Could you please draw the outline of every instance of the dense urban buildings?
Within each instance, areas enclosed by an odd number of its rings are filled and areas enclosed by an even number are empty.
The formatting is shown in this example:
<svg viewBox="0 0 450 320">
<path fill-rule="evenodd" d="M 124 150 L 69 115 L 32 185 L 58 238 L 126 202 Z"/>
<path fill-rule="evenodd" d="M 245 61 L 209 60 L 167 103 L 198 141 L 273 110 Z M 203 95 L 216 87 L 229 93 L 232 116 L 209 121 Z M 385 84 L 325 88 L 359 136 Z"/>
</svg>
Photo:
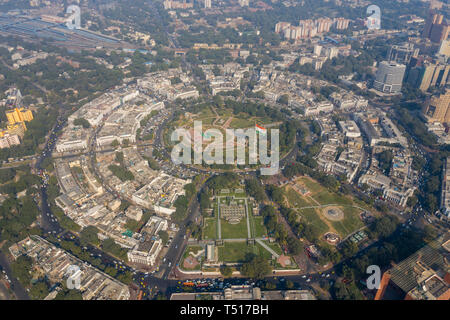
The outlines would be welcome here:
<svg viewBox="0 0 450 320">
<path fill-rule="evenodd" d="M 283 35 L 285 39 L 292 39 L 294 40 L 311 38 L 329 32 L 332 26 L 336 24 L 336 28 L 340 30 L 344 30 L 348 28 L 350 21 L 343 18 L 338 18 L 334 19 L 328 18 L 320 18 L 313 20 L 310 19 L 306 20 L 299 20 L 298 26 L 294 26 L 287 22 L 280 22 L 275 25 L 275 32 Z"/>
<path fill-rule="evenodd" d="M 67 300 L 198 300 L 201 306 L 214 299 L 219 307 L 228 302 L 262 308 L 272 300 L 449 300 L 450 144 L 450 44 L 447 17 L 450 6 L 447 2 L 413 0 L 379 1 L 378 6 L 363 0 L 272 1 L 152 0 L 14 1 L 0 0 L 0 221 L 0 299 Z M 163 310 L 166 317 L 173 319 L 182 313 L 175 307 Z M 71 28 L 79 6 L 82 25 Z M 188 317 L 203 311 L 194 303 Z M 368 267 L 380 270 L 369 276 Z M 175 161 L 178 150 L 184 161 Z"/>
<path fill-rule="evenodd" d="M 22 255 L 31 257 L 36 267 L 47 276 L 52 283 L 62 282 L 63 279 L 67 279 L 67 272 L 70 266 L 77 266 L 79 270 L 80 282 L 80 290 L 84 300 L 128 300 L 130 296 L 128 287 L 104 273 L 100 272 L 93 267 L 87 264 L 38 236 L 32 236 L 10 247 L 9 250 L 16 260 Z"/>
</svg>

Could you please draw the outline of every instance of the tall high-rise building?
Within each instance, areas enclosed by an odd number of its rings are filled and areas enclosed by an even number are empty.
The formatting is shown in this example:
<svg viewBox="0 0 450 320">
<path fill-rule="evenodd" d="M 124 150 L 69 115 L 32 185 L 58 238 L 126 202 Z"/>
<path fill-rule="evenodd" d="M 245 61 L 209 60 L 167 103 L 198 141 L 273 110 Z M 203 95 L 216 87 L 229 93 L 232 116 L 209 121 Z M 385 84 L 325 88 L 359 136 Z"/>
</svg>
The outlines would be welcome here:
<svg viewBox="0 0 450 320">
<path fill-rule="evenodd" d="M 444 40 L 447 40 L 449 33 L 450 29 L 449 25 L 445 22 L 444 23 L 433 26 L 430 37 L 430 40 L 435 43 L 440 43 Z"/>
<path fill-rule="evenodd" d="M 211 0 L 204 0 L 204 8 L 211 8 Z"/>
<path fill-rule="evenodd" d="M 431 87 L 441 87 L 446 84 L 450 69 L 450 65 L 445 64 L 441 64 L 438 62 L 424 62 L 422 68 L 422 72 L 418 83 L 418 87 L 421 91 L 426 92 Z"/>
<path fill-rule="evenodd" d="M 444 40 L 447 40 L 449 34 L 450 28 L 446 21 L 446 20 L 442 14 L 435 13 L 434 11 L 430 11 L 429 15 L 426 22 L 422 35 L 423 37 L 431 40 L 436 43 L 440 43 Z"/>
<path fill-rule="evenodd" d="M 440 96 L 434 96 L 426 103 L 423 111 L 426 118 L 428 122 L 438 122 L 443 123 L 450 124 L 450 90 L 446 90 L 445 94 L 441 94 Z"/>
<path fill-rule="evenodd" d="M 439 54 L 442 55 L 449 57 L 450 55 L 450 41 L 448 40 L 443 40 L 439 49 Z"/>
<path fill-rule="evenodd" d="M 443 15 L 434 13 L 434 11 L 430 11 L 426 21 L 424 29 L 422 34 L 424 38 L 430 38 L 431 34 L 431 31 L 433 27 L 433 25 L 442 23 L 443 19 Z"/>
<path fill-rule="evenodd" d="M 317 33 L 320 33 L 329 32 L 333 23 L 333 20 L 329 18 L 320 18 L 315 21 L 315 22 L 317 30 Z"/>
<path fill-rule="evenodd" d="M 414 49 L 414 44 L 410 43 L 406 43 L 402 45 L 392 45 L 388 53 L 387 57 L 387 61 L 395 61 L 395 62 L 407 65 L 409 64 L 412 57 L 417 57 L 419 53 L 419 49 Z"/>
<path fill-rule="evenodd" d="M 338 18 L 334 20 L 329 18 L 319 18 L 315 20 L 309 19 L 303 20 L 299 20 L 299 26 L 293 26 L 287 22 L 280 22 L 275 25 L 275 33 L 283 33 L 286 39 L 305 39 L 314 37 L 321 34 L 326 33 L 330 31 L 332 25 L 336 22 L 339 26 L 340 29 L 344 29 L 348 27 L 349 20 L 342 18 Z"/>
<path fill-rule="evenodd" d="M 275 32 L 278 33 L 283 32 L 283 34 L 285 30 L 291 26 L 291 23 L 287 22 L 278 22 L 275 26 Z"/>
<path fill-rule="evenodd" d="M 341 18 L 335 18 L 336 25 L 336 29 L 340 30 L 344 30 L 348 29 L 350 21 L 349 19 Z"/>
<path fill-rule="evenodd" d="M 374 82 L 374 88 L 379 91 L 385 93 L 397 93 L 401 92 L 402 85 L 404 74 L 405 74 L 406 66 L 395 62 L 385 61 L 381 62 L 376 74 L 376 79 Z"/>
</svg>

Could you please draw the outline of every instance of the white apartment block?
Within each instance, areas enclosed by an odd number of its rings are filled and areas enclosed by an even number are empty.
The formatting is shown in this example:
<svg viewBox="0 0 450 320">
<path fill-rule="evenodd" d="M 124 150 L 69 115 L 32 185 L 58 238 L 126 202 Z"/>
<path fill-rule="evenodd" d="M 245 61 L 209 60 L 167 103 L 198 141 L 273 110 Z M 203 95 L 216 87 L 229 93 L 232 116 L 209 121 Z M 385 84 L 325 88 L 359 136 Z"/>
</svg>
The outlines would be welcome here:
<svg viewBox="0 0 450 320">
<path fill-rule="evenodd" d="M 154 265 L 159 254 L 163 246 L 162 241 L 158 239 L 153 241 L 139 244 L 132 250 L 127 253 L 128 260 L 133 263 L 137 263 L 149 266 L 153 266 Z"/>
</svg>

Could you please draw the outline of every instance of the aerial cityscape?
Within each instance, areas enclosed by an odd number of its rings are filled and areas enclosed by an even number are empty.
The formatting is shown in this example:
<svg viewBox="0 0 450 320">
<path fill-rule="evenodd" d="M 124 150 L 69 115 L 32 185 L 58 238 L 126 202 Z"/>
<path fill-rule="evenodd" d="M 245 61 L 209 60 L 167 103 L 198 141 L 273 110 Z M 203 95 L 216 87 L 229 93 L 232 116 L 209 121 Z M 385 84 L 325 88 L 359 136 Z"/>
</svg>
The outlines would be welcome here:
<svg viewBox="0 0 450 320">
<path fill-rule="evenodd" d="M 0 0 L 0 300 L 196 300 L 208 305 L 208 301 L 353 300 L 450 300 L 450 19 L 450 2 L 441 0 Z M 191 306 L 178 312 L 182 315 L 197 315 L 204 311 Z M 246 315 L 264 314 L 263 305 L 255 305 Z M 239 310 L 211 309 L 208 317 Z"/>
</svg>

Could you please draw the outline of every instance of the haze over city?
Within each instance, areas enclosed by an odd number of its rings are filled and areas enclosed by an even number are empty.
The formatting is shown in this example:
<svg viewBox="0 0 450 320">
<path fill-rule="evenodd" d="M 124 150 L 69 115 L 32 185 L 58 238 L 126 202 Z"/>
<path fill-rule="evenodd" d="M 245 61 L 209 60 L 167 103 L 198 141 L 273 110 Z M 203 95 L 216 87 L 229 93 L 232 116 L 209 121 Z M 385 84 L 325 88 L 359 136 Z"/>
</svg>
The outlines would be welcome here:
<svg viewBox="0 0 450 320">
<path fill-rule="evenodd" d="M 171 300 L 174 315 L 182 317 L 275 316 L 291 300 L 313 300 L 318 304 L 333 300 L 450 300 L 450 172 L 449 5 L 447 0 L 87 0 L 0 0 L 0 300 Z"/>
</svg>

